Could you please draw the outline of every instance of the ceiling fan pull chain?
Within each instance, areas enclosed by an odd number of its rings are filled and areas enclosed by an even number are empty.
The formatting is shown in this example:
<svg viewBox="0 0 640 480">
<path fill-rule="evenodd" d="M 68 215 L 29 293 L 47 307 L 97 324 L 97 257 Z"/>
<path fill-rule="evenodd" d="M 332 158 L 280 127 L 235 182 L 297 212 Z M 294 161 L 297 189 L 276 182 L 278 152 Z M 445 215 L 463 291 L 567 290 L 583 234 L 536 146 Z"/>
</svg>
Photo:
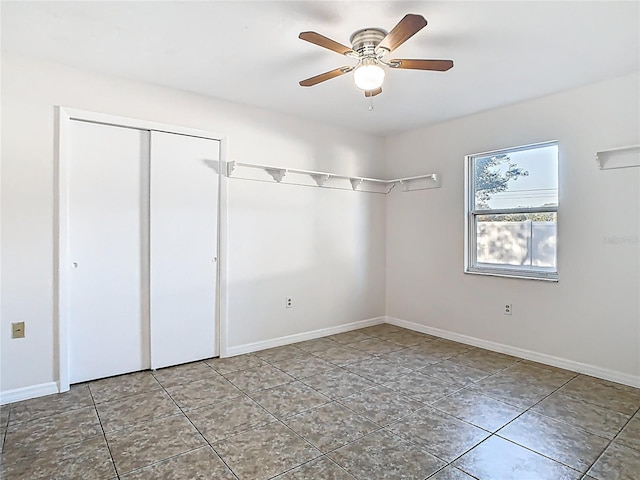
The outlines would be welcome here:
<svg viewBox="0 0 640 480">
<path fill-rule="evenodd" d="M 373 106 L 373 96 L 369 96 L 369 105 L 368 109 L 369 111 L 373 111 L 374 107 Z"/>
</svg>

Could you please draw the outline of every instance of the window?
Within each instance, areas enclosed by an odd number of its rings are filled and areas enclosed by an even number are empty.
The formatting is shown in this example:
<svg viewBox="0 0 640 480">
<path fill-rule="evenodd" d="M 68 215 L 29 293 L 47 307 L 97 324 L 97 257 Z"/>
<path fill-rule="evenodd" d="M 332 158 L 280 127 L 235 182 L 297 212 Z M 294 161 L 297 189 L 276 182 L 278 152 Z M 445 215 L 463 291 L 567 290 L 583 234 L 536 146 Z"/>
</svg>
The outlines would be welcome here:
<svg viewBox="0 0 640 480">
<path fill-rule="evenodd" d="M 467 156 L 465 168 L 466 180 L 466 239 L 465 272 L 482 274 L 551 280 L 557 280 L 558 146 L 556 141 Z"/>
</svg>

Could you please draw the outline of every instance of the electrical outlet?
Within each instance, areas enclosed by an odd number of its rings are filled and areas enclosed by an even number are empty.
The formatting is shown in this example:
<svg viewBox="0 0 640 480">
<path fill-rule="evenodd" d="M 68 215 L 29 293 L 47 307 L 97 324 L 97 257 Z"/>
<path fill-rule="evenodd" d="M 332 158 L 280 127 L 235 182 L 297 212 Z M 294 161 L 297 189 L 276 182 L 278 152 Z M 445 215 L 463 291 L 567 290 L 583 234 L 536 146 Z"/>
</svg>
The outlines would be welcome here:
<svg viewBox="0 0 640 480">
<path fill-rule="evenodd" d="M 292 308 L 293 304 L 293 300 L 292 297 L 286 297 L 286 303 L 285 301 L 286 308 Z"/>
<path fill-rule="evenodd" d="M 24 338 L 25 336 L 25 322 L 14 322 L 16 323 L 12 323 L 12 338 L 16 339 L 19 338 Z"/>
<path fill-rule="evenodd" d="M 505 304 L 504 309 L 504 315 L 512 315 L 512 304 Z"/>
</svg>

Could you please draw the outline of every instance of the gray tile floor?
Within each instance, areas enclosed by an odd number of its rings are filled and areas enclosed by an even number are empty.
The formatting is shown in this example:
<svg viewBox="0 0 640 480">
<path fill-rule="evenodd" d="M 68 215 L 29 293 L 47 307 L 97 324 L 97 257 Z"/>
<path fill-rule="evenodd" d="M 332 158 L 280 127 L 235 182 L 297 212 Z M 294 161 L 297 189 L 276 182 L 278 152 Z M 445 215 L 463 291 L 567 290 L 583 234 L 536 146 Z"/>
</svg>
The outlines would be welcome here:
<svg viewBox="0 0 640 480">
<path fill-rule="evenodd" d="M 2 406 L 0 419 L 1 479 L 176 479 L 381 480 L 385 479 L 484 480 L 639 480 L 640 472 L 640 390 L 386 325 L 378 326 L 232 358 L 208 360 L 151 372 L 140 372 L 74 386 L 70 392 Z"/>
</svg>

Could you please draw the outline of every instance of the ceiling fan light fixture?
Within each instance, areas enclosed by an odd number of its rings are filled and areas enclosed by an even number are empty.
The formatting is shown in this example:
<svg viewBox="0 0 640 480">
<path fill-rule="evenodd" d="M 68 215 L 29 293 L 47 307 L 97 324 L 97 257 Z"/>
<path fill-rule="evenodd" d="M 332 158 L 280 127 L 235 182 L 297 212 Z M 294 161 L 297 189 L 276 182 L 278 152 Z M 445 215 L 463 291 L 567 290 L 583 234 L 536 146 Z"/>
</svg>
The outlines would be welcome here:
<svg viewBox="0 0 640 480">
<path fill-rule="evenodd" d="M 303 80 L 298 83 L 304 87 L 309 87 L 348 73 L 353 72 L 354 81 L 357 88 L 363 90 L 367 99 L 382 93 L 382 87 L 385 77 L 386 67 L 393 69 L 437 71 L 447 71 L 453 67 L 453 60 L 409 59 L 402 59 L 382 60 L 386 55 L 392 52 L 427 25 L 427 20 L 420 14 L 407 14 L 388 32 L 382 28 L 371 27 L 358 30 L 351 35 L 351 48 L 313 31 L 307 31 L 299 33 L 299 38 L 303 40 L 359 61 L 355 66 L 344 66 Z"/>
<path fill-rule="evenodd" d="M 377 63 L 364 63 L 354 70 L 354 81 L 356 86 L 360 89 L 366 91 L 375 90 L 381 87 L 384 81 L 385 75 L 385 70 Z"/>
</svg>

